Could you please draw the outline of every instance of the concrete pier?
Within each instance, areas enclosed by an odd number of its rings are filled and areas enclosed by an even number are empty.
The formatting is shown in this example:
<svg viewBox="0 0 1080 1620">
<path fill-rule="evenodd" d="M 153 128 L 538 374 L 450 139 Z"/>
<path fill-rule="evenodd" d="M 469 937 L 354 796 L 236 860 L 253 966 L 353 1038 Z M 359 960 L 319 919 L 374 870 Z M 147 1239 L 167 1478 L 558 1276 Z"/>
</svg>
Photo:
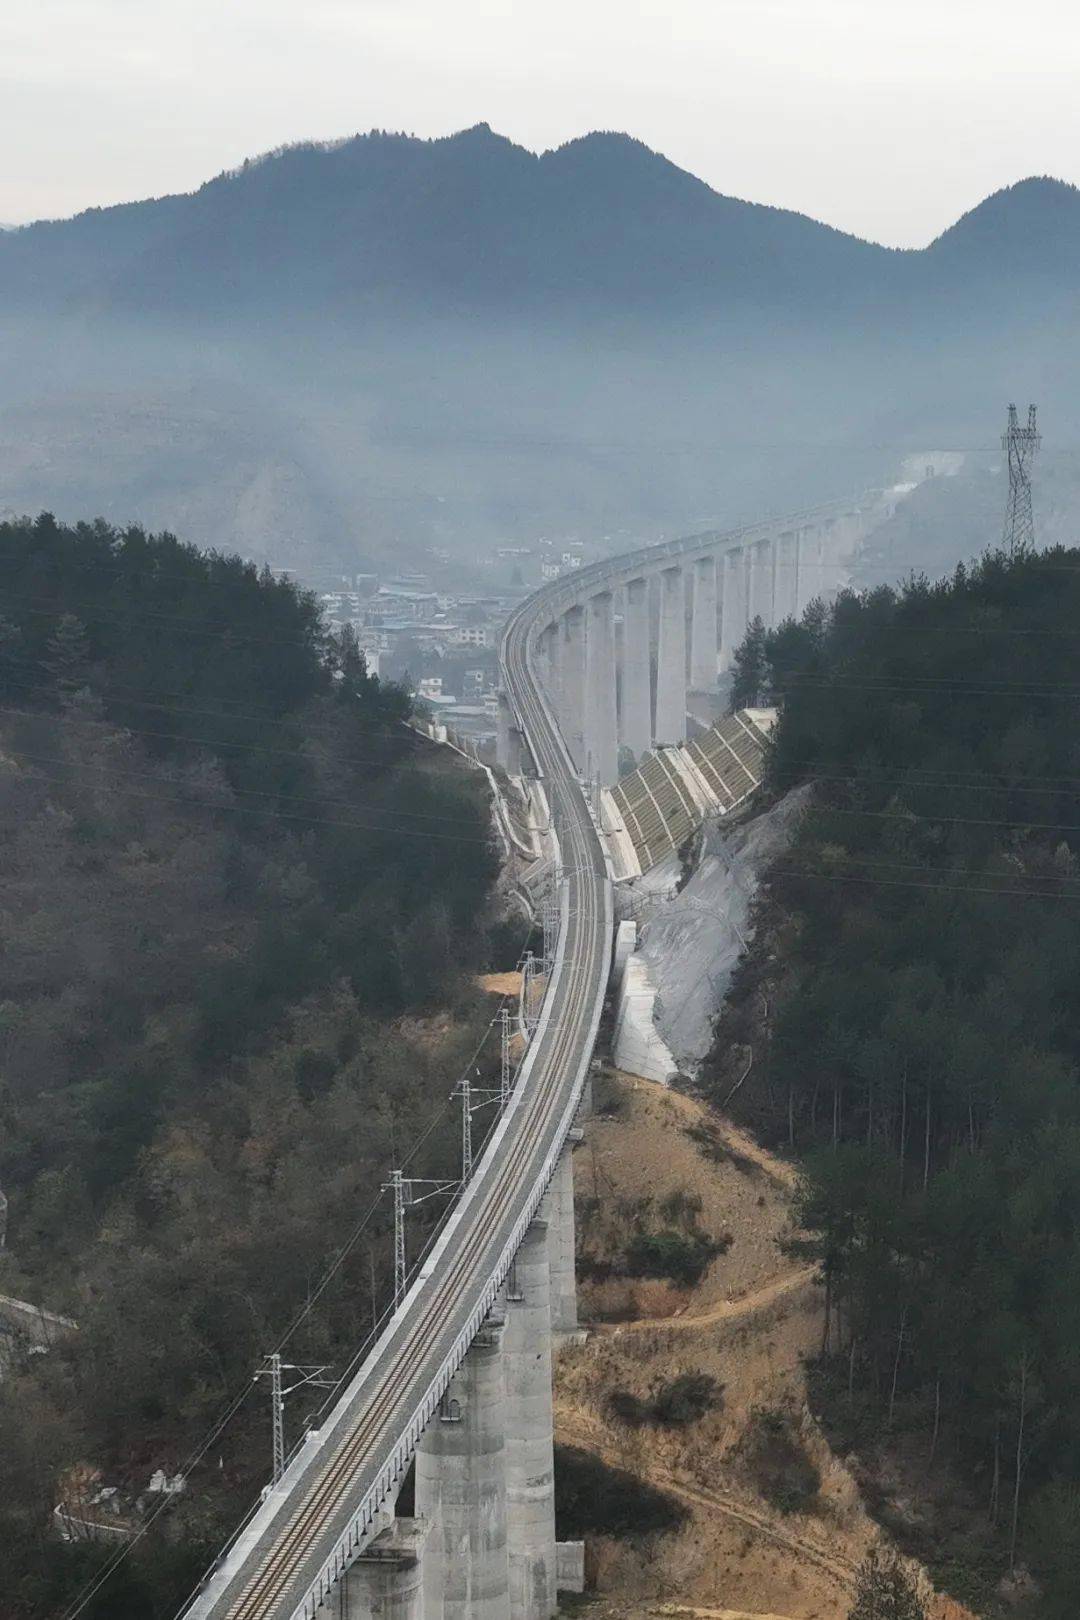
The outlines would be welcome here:
<svg viewBox="0 0 1080 1620">
<path fill-rule="evenodd" d="M 764 540 L 749 548 L 748 593 L 748 622 L 759 617 L 767 628 L 771 626 L 773 619 L 772 589 L 773 585 L 773 541 Z"/>
<path fill-rule="evenodd" d="M 504 1324 L 490 1317 L 474 1340 L 463 1363 L 451 1383 L 441 1409 L 422 1435 L 415 1459 L 415 1503 L 417 1515 L 431 1526 L 423 1560 L 423 1620 L 507 1620 L 509 1581 L 505 1452 L 506 1404 L 502 1343 Z"/>
<path fill-rule="evenodd" d="M 623 644 L 622 719 L 622 740 L 638 761 L 653 745 L 650 652 L 649 591 L 647 578 L 628 580 L 625 589 Z"/>
<path fill-rule="evenodd" d="M 429 1526 L 420 1520 L 399 1519 L 373 1539 L 365 1551 L 350 1567 L 344 1579 L 337 1586 L 329 1611 L 336 1620 L 423 1620 L 423 1561 Z"/>
<path fill-rule="evenodd" d="M 798 597 L 798 534 L 792 530 L 780 535 L 776 542 L 774 566 L 774 625 L 795 616 Z"/>
<path fill-rule="evenodd" d="M 572 1140 L 568 1139 L 547 1194 L 549 1229 L 549 1258 L 552 1331 L 556 1339 L 578 1332 L 575 1257 L 575 1223 L 572 1155 Z M 571 1138 L 580 1139 L 580 1132 L 571 1132 Z"/>
<path fill-rule="evenodd" d="M 617 702 L 613 600 L 611 591 L 605 590 L 589 598 L 586 637 L 585 721 L 584 742 L 584 774 L 590 780 L 597 780 L 606 787 L 617 780 Z"/>
<path fill-rule="evenodd" d="M 731 669 L 735 651 L 744 637 L 747 623 L 746 564 L 743 548 L 733 548 L 723 554 L 720 666 L 725 672 Z"/>
<path fill-rule="evenodd" d="M 805 528 L 800 538 L 800 551 L 798 577 L 797 611 L 799 616 L 811 601 L 822 594 L 824 571 L 824 530 L 820 523 Z"/>
<path fill-rule="evenodd" d="M 717 671 L 717 593 L 716 560 L 713 553 L 695 560 L 693 567 L 693 591 L 691 633 L 690 684 L 694 691 L 711 691 L 716 687 Z"/>
<path fill-rule="evenodd" d="M 686 707 L 686 630 L 685 577 L 681 565 L 662 569 L 660 576 L 661 585 L 655 735 L 658 743 L 673 743 L 683 740 L 685 733 Z"/>
<path fill-rule="evenodd" d="M 516 1256 L 507 1293 L 503 1348 L 506 1389 L 506 1477 L 510 1620 L 548 1620 L 556 1608 L 556 1564 L 550 1286 L 548 1201 L 546 1197 L 538 1217 L 530 1226 Z"/>
</svg>

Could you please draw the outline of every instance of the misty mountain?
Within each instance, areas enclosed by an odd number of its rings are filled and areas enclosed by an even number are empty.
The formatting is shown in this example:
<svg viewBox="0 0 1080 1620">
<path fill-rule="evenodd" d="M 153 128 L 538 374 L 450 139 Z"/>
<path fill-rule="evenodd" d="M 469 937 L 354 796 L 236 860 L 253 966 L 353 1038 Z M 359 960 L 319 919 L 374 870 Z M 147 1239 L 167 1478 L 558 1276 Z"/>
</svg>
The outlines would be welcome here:
<svg viewBox="0 0 1080 1620">
<path fill-rule="evenodd" d="M 5 243 L 0 254 L 0 298 L 37 307 L 43 295 L 74 306 L 149 310 L 170 315 L 321 306 L 359 316 L 379 307 L 470 310 L 656 308 L 715 312 L 725 299 L 758 302 L 836 297 L 887 272 L 895 255 L 797 214 L 724 197 L 633 138 L 595 133 L 538 156 L 481 126 L 445 139 L 428 141 L 374 133 L 330 146 L 295 146 L 245 164 L 187 195 L 84 213 L 71 220 L 30 226 Z"/>
<path fill-rule="evenodd" d="M 440 141 L 377 133 L 334 144 L 285 148 L 218 176 L 193 193 L 102 209 L 0 235 L 0 509 L 103 510 L 306 569 L 422 557 L 432 545 L 474 570 L 494 539 L 573 533 L 621 547 L 690 525 L 730 521 L 836 494 L 891 476 L 905 452 L 935 445 L 994 444 L 1008 398 L 1037 399 L 1060 435 L 1080 431 L 1080 407 L 1074 399 L 1080 192 L 1052 179 L 1027 180 L 987 199 L 922 252 L 887 250 L 795 213 L 723 196 L 629 136 L 598 132 L 537 157 L 481 125 Z"/>
<path fill-rule="evenodd" d="M 1037 277 L 1071 292 L 1080 284 L 1080 189 L 1049 177 L 1030 178 L 996 192 L 969 211 L 930 245 L 922 257 L 957 276 L 979 275 L 1005 281 L 1015 277 Z"/>
</svg>

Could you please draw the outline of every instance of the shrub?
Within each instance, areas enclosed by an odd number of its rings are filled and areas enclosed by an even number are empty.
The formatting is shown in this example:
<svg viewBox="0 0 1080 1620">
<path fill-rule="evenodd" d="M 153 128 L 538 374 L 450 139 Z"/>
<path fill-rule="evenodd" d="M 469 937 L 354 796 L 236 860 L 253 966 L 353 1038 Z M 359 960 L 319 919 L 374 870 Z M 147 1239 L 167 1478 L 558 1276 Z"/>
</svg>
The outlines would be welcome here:
<svg viewBox="0 0 1080 1620">
<path fill-rule="evenodd" d="M 714 1255 L 725 1247 L 700 1234 L 683 1234 L 670 1228 L 654 1233 L 638 1233 L 632 1239 L 626 1251 L 626 1269 L 630 1276 L 665 1277 L 687 1286 L 698 1283 Z"/>
<path fill-rule="evenodd" d="M 681 1426 L 697 1421 L 708 1411 L 721 1403 L 723 1390 L 712 1376 L 702 1372 L 689 1372 L 680 1375 L 662 1387 L 651 1401 L 651 1415 L 656 1422 L 670 1426 Z"/>
<path fill-rule="evenodd" d="M 594 1114 L 599 1117 L 610 1119 L 621 1117 L 626 1113 L 628 1105 L 626 1094 L 619 1079 L 609 1071 L 602 1070 L 593 1077 L 592 1105 Z"/>
<path fill-rule="evenodd" d="M 628 1390 L 617 1389 L 611 1392 L 607 1401 L 608 1409 L 612 1417 L 631 1426 L 638 1427 L 647 1421 L 651 1415 L 651 1405 Z"/>
<path fill-rule="evenodd" d="M 663 1218 L 672 1226 L 680 1226 L 687 1230 L 693 1230 L 702 1211 L 703 1203 L 700 1195 L 677 1187 L 661 1201 L 658 1207 Z"/>
<path fill-rule="evenodd" d="M 907 1569 L 896 1553 L 874 1547 L 863 1560 L 857 1572 L 855 1602 L 849 1613 L 849 1620 L 928 1620 L 921 1581 Z"/>
<path fill-rule="evenodd" d="M 805 1511 L 817 1496 L 821 1483 L 820 1471 L 809 1457 L 788 1413 L 778 1408 L 756 1408 L 752 1414 L 744 1448 L 747 1467 L 755 1486 L 769 1503 L 783 1513 Z"/>
</svg>

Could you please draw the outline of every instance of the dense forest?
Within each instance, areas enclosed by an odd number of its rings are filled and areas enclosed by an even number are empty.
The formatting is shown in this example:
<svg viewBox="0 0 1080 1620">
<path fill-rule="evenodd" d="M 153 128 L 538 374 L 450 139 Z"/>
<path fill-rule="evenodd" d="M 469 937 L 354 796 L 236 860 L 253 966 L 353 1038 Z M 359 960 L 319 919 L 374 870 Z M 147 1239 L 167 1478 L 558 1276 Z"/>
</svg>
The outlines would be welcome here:
<svg viewBox="0 0 1080 1620">
<path fill-rule="evenodd" d="M 758 906 L 756 942 L 740 968 L 712 1060 L 717 1084 L 733 1041 L 752 1046 L 755 1070 L 736 1103 L 760 1131 L 803 1156 L 807 1172 L 801 1212 L 810 1250 L 822 1258 L 826 1298 L 825 1359 L 840 1406 L 861 1404 L 876 1431 L 916 1437 L 923 1477 L 946 1452 L 989 1531 L 998 1575 L 1024 1561 L 1044 1591 L 1038 1613 L 1063 1617 L 1080 1611 L 1080 866 L 1080 681 L 1080 549 L 994 555 L 936 585 L 914 577 L 901 588 L 846 595 L 768 633 L 753 625 L 739 656 L 735 699 L 774 698 L 782 708 L 768 771 L 773 796 L 807 783 L 810 795 L 793 844 L 766 876 Z"/>
<path fill-rule="evenodd" d="M 386 1301 L 387 1217 L 381 1209 L 355 1238 L 387 1172 L 438 1114 L 492 1015 L 474 985 L 477 968 L 513 965 L 511 926 L 496 917 L 485 783 L 406 729 L 407 696 L 369 677 L 353 643 L 327 637 L 311 598 L 234 558 L 203 554 L 171 537 L 95 524 L 66 528 L 49 518 L 0 525 L 0 1186 L 10 1200 L 0 1290 L 76 1319 L 47 1355 L 14 1356 L 0 1371 L 0 1616 L 48 1618 L 65 1614 L 110 1549 L 57 1542 L 50 1514 L 60 1498 L 84 1500 L 98 1482 L 145 1494 L 152 1471 L 186 1472 L 188 1488 L 84 1612 L 90 1616 L 170 1617 L 228 1528 L 267 1479 L 269 1409 L 251 1374 L 293 1322 L 288 1355 L 342 1372 Z M 239 1391 L 250 1393 L 199 1469 L 188 1467 L 198 1443 Z M 456 1133 L 433 1131 L 428 1164 L 450 1168 Z M 306 1408 L 298 1397 L 288 1416 L 295 1440 Z"/>
</svg>

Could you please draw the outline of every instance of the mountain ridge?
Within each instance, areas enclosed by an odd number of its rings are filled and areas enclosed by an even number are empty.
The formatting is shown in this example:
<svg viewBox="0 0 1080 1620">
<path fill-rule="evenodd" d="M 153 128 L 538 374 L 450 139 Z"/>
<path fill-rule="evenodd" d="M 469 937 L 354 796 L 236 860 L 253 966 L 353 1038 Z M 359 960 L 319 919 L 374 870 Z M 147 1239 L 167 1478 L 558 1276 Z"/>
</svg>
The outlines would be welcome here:
<svg viewBox="0 0 1080 1620">
<path fill-rule="evenodd" d="M 45 298 L 69 306 L 218 314 L 283 301 L 295 308 L 315 299 L 360 315 L 367 304 L 455 309 L 624 301 L 630 308 L 681 302 L 698 310 L 719 309 L 729 302 L 839 305 L 889 296 L 909 283 L 918 289 L 964 274 L 1051 272 L 1069 280 L 1080 237 L 1080 191 L 1065 182 L 1034 176 L 984 198 L 924 248 L 892 249 L 793 210 L 725 194 L 622 131 L 596 130 L 536 154 L 481 123 L 435 139 L 373 131 L 330 142 L 300 142 L 259 154 L 187 191 L 86 210 L 67 219 L 32 222 L 0 237 L 0 299 L 23 308 Z"/>
<path fill-rule="evenodd" d="M 1063 182 L 1035 179 L 993 194 L 927 249 L 899 250 L 866 241 L 794 211 L 724 195 L 634 137 L 601 129 L 537 154 L 482 125 L 431 140 L 383 132 L 278 148 L 208 179 L 196 191 L 101 208 L 0 236 L 0 511 L 105 512 L 286 565 L 373 567 L 381 556 L 445 552 L 472 566 L 487 540 L 555 534 L 617 536 L 621 546 L 681 527 L 743 521 L 780 502 L 795 506 L 890 477 L 903 457 L 930 444 L 982 443 L 997 400 L 1036 399 L 1061 436 L 1080 429 L 1072 382 L 1080 332 L 1074 312 L 1080 263 L 1080 194 Z"/>
</svg>

